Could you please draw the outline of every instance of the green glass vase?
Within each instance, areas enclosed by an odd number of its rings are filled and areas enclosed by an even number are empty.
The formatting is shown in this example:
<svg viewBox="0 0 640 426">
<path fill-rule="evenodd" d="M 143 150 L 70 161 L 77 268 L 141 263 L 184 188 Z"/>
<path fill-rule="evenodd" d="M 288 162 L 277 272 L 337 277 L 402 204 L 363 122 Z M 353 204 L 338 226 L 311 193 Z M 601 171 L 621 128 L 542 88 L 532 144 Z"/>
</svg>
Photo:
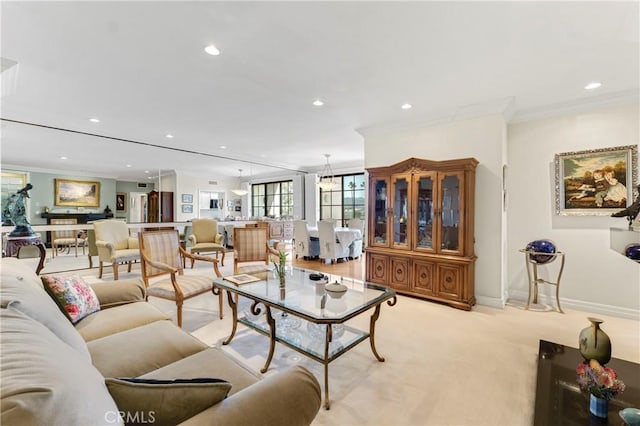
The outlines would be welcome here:
<svg viewBox="0 0 640 426">
<path fill-rule="evenodd" d="M 611 342 L 609 336 L 600 328 L 600 324 L 604 322 L 598 318 L 588 317 L 587 319 L 591 322 L 590 326 L 585 328 L 580 332 L 579 339 L 579 351 L 586 360 L 596 359 L 601 365 L 604 365 L 611 360 Z"/>
</svg>

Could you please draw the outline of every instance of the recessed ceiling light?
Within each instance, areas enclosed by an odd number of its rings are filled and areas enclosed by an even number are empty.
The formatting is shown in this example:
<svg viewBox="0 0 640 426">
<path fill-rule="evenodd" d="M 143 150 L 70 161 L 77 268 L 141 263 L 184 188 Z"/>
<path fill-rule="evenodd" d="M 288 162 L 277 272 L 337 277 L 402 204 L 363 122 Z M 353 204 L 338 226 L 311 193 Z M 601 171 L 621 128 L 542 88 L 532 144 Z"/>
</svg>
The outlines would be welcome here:
<svg viewBox="0 0 640 426">
<path fill-rule="evenodd" d="M 323 106 L 324 104 L 323 100 L 317 99 L 312 102 L 312 104 L 315 106 Z"/>
<path fill-rule="evenodd" d="M 209 45 L 204 48 L 204 51 L 210 55 L 216 56 L 220 54 L 220 51 L 212 44 Z"/>
<path fill-rule="evenodd" d="M 593 90 L 598 88 L 601 87 L 602 83 L 596 81 L 592 81 L 594 82 L 591 82 L 584 87 L 584 89 L 589 90 Z"/>
<path fill-rule="evenodd" d="M 127 168 L 131 168 L 133 166 L 131 164 L 127 164 L 126 166 Z"/>
<path fill-rule="evenodd" d="M 88 120 L 94 123 L 98 123 L 101 121 L 97 118 L 91 118 Z"/>
<path fill-rule="evenodd" d="M 147 174 L 151 172 L 149 170 L 145 170 L 144 173 Z"/>
<path fill-rule="evenodd" d="M 175 137 L 171 134 L 166 134 L 165 137 L 169 139 L 171 139 Z"/>
<path fill-rule="evenodd" d="M 61 156 L 60 159 L 62 160 L 66 160 L 69 158 L 65 156 Z"/>
<path fill-rule="evenodd" d="M 219 149 L 223 150 L 227 149 L 227 146 L 222 145 L 218 147 L 220 148 Z"/>
<path fill-rule="evenodd" d="M 413 108 L 412 107 L 412 105 L 408 103 L 405 103 L 401 105 L 401 109 L 406 110 Z"/>
</svg>

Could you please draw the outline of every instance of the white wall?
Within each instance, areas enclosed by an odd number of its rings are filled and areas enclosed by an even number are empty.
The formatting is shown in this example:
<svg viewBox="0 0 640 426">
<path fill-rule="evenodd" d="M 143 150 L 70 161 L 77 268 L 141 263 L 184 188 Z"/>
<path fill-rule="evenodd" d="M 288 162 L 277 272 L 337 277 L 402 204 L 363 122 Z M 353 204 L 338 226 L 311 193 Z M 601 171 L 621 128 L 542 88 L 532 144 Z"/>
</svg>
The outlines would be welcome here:
<svg viewBox="0 0 640 426">
<path fill-rule="evenodd" d="M 559 153 L 637 144 L 640 139 L 638 105 L 625 106 L 605 107 L 586 112 L 577 112 L 555 117 L 512 124 L 508 126 L 508 242 L 508 288 L 510 296 L 526 300 L 527 282 L 523 255 L 517 251 L 534 239 L 547 238 L 553 240 L 561 251 L 566 252 L 566 264 L 560 288 L 561 303 L 565 306 L 639 319 L 640 299 L 640 266 L 610 249 L 610 227 L 626 227 L 626 219 L 603 216 L 555 216 L 554 155 Z M 545 272 L 548 276 L 555 275 L 552 263 Z M 552 294 L 553 288 L 545 288 L 545 294 Z"/>
<path fill-rule="evenodd" d="M 487 117 L 427 127 L 393 130 L 377 130 L 367 129 L 360 131 L 365 137 L 365 168 L 390 165 L 410 157 L 440 160 L 473 157 L 479 161 L 476 174 L 475 252 L 478 257 L 476 264 L 475 292 L 478 303 L 493 306 L 503 306 L 503 292 L 502 255 L 503 251 L 502 178 L 503 153 L 506 142 L 506 126 L 504 118 L 500 115 L 493 115 Z"/>
<path fill-rule="evenodd" d="M 227 207 L 227 200 L 231 200 L 239 197 L 231 193 L 229 188 L 234 182 L 233 180 L 215 180 L 216 184 L 210 184 L 211 177 L 195 176 L 182 173 L 176 174 L 176 189 L 174 195 L 174 204 L 176 212 L 174 217 L 176 221 L 186 221 L 198 217 L 200 207 L 200 202 L 199 195 L 200 191 L 204 191 L 224 193 L 223 217 L 229 215 L 230 213 Z M 193 194 L 193 213 L 182 213 L 182 194 Z M 209 208 L 207 206 L 202 208 Z M 237 184 L 237 179 L 235 182 Z"/>
</svg>

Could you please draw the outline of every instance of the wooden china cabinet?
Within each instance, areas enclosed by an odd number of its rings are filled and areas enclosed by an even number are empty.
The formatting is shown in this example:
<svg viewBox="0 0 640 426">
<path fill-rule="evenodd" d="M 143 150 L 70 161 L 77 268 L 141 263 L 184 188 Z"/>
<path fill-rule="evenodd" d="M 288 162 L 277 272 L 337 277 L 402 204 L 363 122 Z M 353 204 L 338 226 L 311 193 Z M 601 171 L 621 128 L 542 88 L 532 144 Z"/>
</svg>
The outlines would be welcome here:
<svg viewBox="0 0 640 426">
<path fill-rule="evenodd" d="M 468 310 L 475 304 L 474 287 L 475 256 L 474 251 L 474 218 L 475 172 L 478 161 L 472 158 L 442 161 L 410 158 L 394 165 L 367 169 L 369 177 L 368 244 L 366 252 L 366 280 L 390 286 L 399 293 L 445 303 L 457 308 Z"/>
<path fill-rule="evenodd" d="M 163 192 L 151 191 L 148 195 L 148 223 L 173 222 L 174 220 L 174 209 L 173 192 L 161 191 Z"/>
</svg>

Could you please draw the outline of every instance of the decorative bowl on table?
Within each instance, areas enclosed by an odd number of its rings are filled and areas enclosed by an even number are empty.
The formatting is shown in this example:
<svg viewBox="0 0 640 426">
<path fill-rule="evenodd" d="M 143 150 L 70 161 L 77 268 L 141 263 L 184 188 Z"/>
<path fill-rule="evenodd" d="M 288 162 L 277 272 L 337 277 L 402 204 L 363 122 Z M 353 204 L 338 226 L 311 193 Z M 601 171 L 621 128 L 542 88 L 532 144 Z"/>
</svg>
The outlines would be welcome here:
<svg viewBox="0 0 640 426">
<path fill-rule="evenodd" d="M 342 296 L 347 291 L 347 287 L 344 285 L 337 282 L 336 282 L 325 285 L 325 289 L 328 294 L 333 298 L 338 298 Z"/>
<path fill-rule="evenodd" d="M 530 260 L 539 264 L 543 264 L 547 263 L 551 261 L 556 257 L 552 254 L 556 254 L 556 246 L 554 242 L 548 239 L 541 239 L 530 242 L 526 245 L 526 250 L 530 252 L 536 252 L 534 253 L 529 253 Z M 543 253 L 550 253 L 548 254 L 541 254 Z"/>
</svg>

